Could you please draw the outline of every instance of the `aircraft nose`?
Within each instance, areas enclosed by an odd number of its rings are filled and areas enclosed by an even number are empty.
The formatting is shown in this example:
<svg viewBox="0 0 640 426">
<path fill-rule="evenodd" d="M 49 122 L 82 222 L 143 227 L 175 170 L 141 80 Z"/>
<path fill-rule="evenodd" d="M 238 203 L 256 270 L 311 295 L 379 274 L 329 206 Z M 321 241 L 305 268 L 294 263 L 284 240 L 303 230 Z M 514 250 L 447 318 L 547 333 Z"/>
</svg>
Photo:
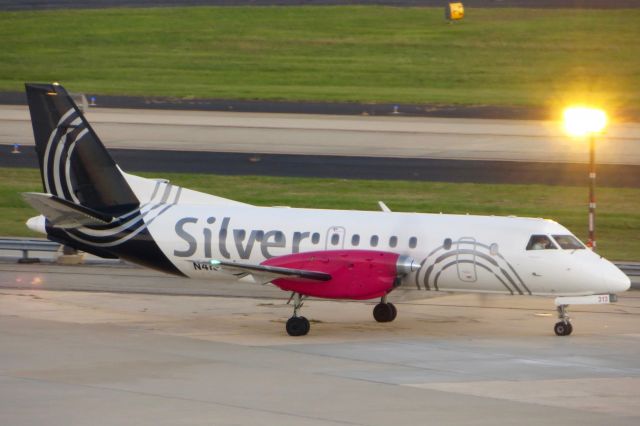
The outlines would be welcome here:
<svg viewBox="0 0 640 426">
<path fill-rule="evenodd" d="M 617 267 L 611 263 L 611 267 L 607 269 L 604 275 L 604 279 L 607 286 L 609 292 L 613 293 L 617 293 L 622 292 L 629 290 L 631 283 L 630 278 L 625 274 Z"/>
</svg>

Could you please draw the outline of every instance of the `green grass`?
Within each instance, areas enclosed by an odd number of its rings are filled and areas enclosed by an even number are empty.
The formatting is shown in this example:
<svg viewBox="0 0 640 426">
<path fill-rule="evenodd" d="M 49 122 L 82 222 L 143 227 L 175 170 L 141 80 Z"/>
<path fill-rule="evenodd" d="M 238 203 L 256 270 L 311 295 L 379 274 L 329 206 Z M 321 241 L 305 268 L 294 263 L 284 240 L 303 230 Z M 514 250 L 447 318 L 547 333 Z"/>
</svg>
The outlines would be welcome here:
<svg viewBox="0 0 640 426">
<path fill-rule="evenodd" d="M 640 10 L 468 9 L 464 21 L 446 25 L 441 8 L 360 7 L 211 7 L 0 12 L 0 90 L 22 90 L 24 81 L 59 81 L 73 91 L 106 94 L 154 95 L 211 98 L 438 103 L 556 106 L 573 99 L 597 102 L 613 109 L 640 105 Z"/>
<path fill-rule="evenodd" d="M 237 200 L 263 206 L 282 205 L 299 207 L 378 210 L 377 201 L 382 200 L 394 211 L 435 212 L 525 216 L 551 218 L 565 225 L 584 240 L 586 236 L 586 188 L 533 185 L 500 185 L 389 181 L 225 176 L 198 174 L 168 174 L 162 174 L 175 184 Z M 599 252 L 609 258 L 619 260 L 640 260 L 640 215 L 638 211 L 640 189 L 618 188 L 598 188 L 598 216 L 597 223 Z M 18 193 L 28 191 L 42 192 L 39 171 L 32 169 L 0 168 L 0 235 L 28 236 L 33 234 L 24 225 L 25 219 L 38 214 L 22 201 Z M 140 173 L 150 177 L 158 177 L 157 173 Z"/>
</svg>

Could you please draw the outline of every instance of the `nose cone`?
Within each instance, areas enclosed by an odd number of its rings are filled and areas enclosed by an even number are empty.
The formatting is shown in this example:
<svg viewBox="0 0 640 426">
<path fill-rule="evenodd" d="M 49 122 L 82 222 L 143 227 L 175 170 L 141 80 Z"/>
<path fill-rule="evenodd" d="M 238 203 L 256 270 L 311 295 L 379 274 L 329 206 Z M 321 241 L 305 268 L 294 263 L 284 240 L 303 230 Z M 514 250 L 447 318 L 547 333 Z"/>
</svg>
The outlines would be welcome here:
<svg viewBox="0 0 640 426">
<path fill-rule="evenodd" d="M 631 283 L 629 277 L 625 274 L 617 267 L 613 264 L 608 262 L 610 266 L 605 270 L 603 278 L 608 289 L 607 291 L 611 293 L 616 293 L 623 292 L 629 290 Z"/>
</svg>

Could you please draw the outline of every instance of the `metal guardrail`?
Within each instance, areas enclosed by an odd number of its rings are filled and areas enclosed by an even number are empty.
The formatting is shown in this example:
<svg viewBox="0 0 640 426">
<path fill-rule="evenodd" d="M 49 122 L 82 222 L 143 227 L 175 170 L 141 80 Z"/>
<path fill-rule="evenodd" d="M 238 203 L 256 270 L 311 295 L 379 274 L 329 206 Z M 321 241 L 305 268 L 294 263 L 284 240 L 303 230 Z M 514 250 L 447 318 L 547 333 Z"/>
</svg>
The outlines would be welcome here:
<svg viewBox="0 0 640 426">
<path fill-rule="evenodd" d="M 61 250 L 61 245 L 58 243 L 43 239 L 9 238 L 0 238 L 0 250 L 17 251 L 22 251 L 22 258 L 18 260 L 21 263 L 37 262 L 37 258 L 29 258 L 29 251 L 52 252 L 56 252 Z M 613 262 L 628 276 L 640 276 L 640 263 L 626 262 Z"/>
<path fill-rule="evenodd" d="M 43 239 L 33 239 L 11 238 L 0 238 L 0 250 L 13 251 L 22 251 L 22 257 L 17 261 L 20 263 L 29 263 L 38 262 L 40 259 L 28 257 L 30 251 L 43 252 L 56 252 L 61 250 L 61 245 L 58 243 Z"/>
<path fill-rule="evenodd" d="M 622 270 L 626 275 L 630 277 L 633 276 L 640 276 L 640 263 L 632 263 L 618 262 L 614 262 L 618 268 Z"/>
</svg>

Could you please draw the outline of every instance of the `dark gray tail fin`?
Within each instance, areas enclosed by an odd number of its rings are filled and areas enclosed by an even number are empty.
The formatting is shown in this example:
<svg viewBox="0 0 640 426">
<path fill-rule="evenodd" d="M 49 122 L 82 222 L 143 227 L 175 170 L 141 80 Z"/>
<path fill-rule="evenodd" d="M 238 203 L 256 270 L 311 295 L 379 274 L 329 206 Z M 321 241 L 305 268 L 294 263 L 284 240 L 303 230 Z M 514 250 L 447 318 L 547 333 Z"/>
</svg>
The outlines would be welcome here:
<svg viewBox="0 0 640 426">
<path fill-rule="evenodd" d="M 57 84 L 36 84 L 26 83 L 26 90 L 43 184 L 46 192 L 64 200 L 115 216 L 126 213 L 138 207 L 139 201 L 102 143 L 72 99 L 63 87 Z"/>
</svg>

